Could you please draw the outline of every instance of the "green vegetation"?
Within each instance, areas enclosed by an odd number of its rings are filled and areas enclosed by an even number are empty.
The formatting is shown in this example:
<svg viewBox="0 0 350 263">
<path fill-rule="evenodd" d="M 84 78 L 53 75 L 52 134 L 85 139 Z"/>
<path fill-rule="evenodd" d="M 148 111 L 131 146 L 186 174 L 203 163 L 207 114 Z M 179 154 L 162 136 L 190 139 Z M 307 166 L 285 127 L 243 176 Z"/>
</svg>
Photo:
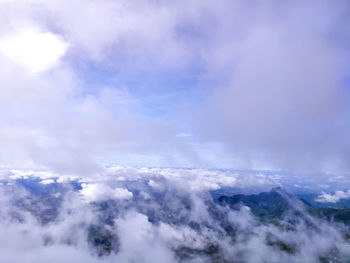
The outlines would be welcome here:
<svg viewBox="0 0 350 263">
<path fill-rule="evenodd" d="M 109 231 L 99 226 L 90 226 L 88 233 L 88 240 L 90 244 L 92 244 L 93 247 L 97 249 L 97 252 L 99 256 L 106 255 L 104 254 L 109 254 L 113 251 L 118 249 L 118 244 L 115 236 Z"/>
<path fill-rule="evenodd" d="M 229 205 L 230 208 L 235 209 L 239 208 L 239 206 L 244 205 L 249 207 L 254 215 L 263 221 L 271 222 L 277 219 L 281 219 L 287 211 L 291 210 L 291 207 L 285 197 L 282 196 L 279 192 L 274 189 L 273 188 L 270 192 L 266 192 L 255 195 L 240 195 L 242 194 L 231 196 L 220 196 L 217 201 L 221 205 Z"/>
</svg>

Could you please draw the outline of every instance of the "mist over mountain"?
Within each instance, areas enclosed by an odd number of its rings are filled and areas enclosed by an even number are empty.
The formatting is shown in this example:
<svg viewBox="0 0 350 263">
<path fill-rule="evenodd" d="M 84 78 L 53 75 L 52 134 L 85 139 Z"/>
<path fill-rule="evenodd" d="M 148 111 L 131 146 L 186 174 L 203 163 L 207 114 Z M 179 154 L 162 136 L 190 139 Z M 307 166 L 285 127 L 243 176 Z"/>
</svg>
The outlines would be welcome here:
<svg viewBox="0 0 350 263">
<path fill-rule="evenodd" d="M 251 194 L 233 194 L 239 186 L 234 182 L 238 175 L 234 175 L 227 172 L 226 176 L 232 180 L 225 180 L 219 185 L 208 184 L 213 172 L 202 170 L 137 169 L 115 167 L 102 177 L 88 178 L 58 177 L 51 173 L 8 171 L 1 181 L 1 190 L 0 228 L 2 233 L 0 253 L 0 260 L 4 262 L 70 262 L 74 261 L 97 262 L 348 262 L 350 258 L 350 207 L 335 209 L 324 203 L 314 207 L 300 197 L 277 186 L 267 186 L 268 191 Z M 202 187 L 193 188 L 188 177 L 202 173 Z M 227 194 L 229 188 L 234 192 Z M 16 253 L 20 249 L 21 253 Z"/>
<path fill-rule="evenodd" d="M 69 263 L 73 262 L 164 263 L 180 262 L 199 263 L 350 263 L 350 48 L 350 2 L 346 0 L 175 0 L 0 0 L 0 263 Z"/>
</svg>

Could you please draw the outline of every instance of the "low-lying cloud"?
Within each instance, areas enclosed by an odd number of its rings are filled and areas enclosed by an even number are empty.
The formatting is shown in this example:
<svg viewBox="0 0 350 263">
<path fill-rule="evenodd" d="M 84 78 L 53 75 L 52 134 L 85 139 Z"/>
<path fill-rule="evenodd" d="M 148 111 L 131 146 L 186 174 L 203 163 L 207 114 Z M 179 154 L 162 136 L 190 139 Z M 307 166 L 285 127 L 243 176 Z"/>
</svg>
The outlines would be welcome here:
<svg viewBox="0 0 350 263">
<path fill-rule="evenodd" d="M 349 199 L 350 197 L 350 191 L 344 191 L 338 190 L 340 191 L 337 191 L 333 194 L 324 192 L 319 195 L 316 200 L 317 202 L 326 203 L 335 203 L 341 200 L 342 199 Z"/>
<path fill-rule="evenodd" d="M 0 189 L 2 194 L 0 216 L 0 228 L 3 234 L 1 239 L 0 260 L 6 262 L 46 262 L 51 259 L 55 262 L 68 262 L 84 260 L 84 262 L 208 262 L 214 260 L 221 262 L 261 262 L 268 257 L 268 262 L 320 262 L 321 258 L 326 261 L 338 258 L 346 258 L 350 256 L 349 245 L 344 236 L 348 231 L 345 226 L 330 223 L 310 216 L 298 201 L 286 197 L 302 216 L 287 214 L 279 224 L 263 223 L 256 218 L 248 207 L 244 206 L 231 209 L 227 206 L 220 206 L 214 202 L 205 185 L 200 189 L 187 188 L 187 178 L 166 177 L 170 171 L 132 170 L 117 168 L 103 178 L 60 179 L 61 182 L 48 184 L 40 184 L 42 180 L 34 175 L 29 177 L 3 178 Z M 108 191 L 91 191 L 98 188 L 109 189 Z M 155 183 L 150 185 L 150 179 Z"/>
</svg>

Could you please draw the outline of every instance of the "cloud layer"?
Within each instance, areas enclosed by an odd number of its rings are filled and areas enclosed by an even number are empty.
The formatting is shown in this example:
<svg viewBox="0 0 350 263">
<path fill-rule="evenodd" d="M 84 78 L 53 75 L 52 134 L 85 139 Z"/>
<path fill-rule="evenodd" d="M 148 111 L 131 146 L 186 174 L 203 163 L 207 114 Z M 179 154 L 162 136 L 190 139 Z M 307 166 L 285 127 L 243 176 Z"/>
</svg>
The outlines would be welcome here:
<svg viewBox="0 0 350 263">
<path fill-rule="evenodd" d="M 264 1 L 257 3 L 221 0 L 218 5 L 208 1 L 192 1 L 162 2 L 143 0 L 132 3 L 128 1 L 70 1 L 69 5 L 62 1 L 18 0 L 0 2 L 1 22 L 0 34 L 1 44 L 0 82 L 2 87 L 0 97 L 2 116 L 0 120 L 1 134 L 1 164 L 9 166 L 41 166 L 63 172 L 84 173 L 98 173 L 101 169 L 101 163 L 113 162 L 162 166 L 197 166 L 284 169 L 302 171 L 344 171 L 348 170 L 347 157 L 349 151 L 348 84 L 348 14 L 350 9 L 347 1 L 287 1 L 283 4 L 276 1 Z"/>
<path fill-rule="evenodd" d="M 7 177 L 1 180 L 0 190 L 2 195 L 0 214 L 0 228 L 3 234 L 0 240 L 0 260 L 8 262 L 46 262 L 51 259 L 55 262 L 69 262 L 82 260 L 88 262 L 210 262 L 214 260 L 221 262 L 247 262 L 256 263 L 268 258 L 268 262 L 320 262 L 321 257 L 326 263 L 339 258 L 347 259 L 350 255 L 349 247 L 344 235 L 348 230 L 344 226 L 330 223 L 310 216 L 299 202 L 287 196 L 288 203 L 297 209 L 298 214 L 286 214 L 279 224 L 263 223 L 254 216 L 248 207 L 242 206 L 232 210 L 227 206 L 218 206 L 207 191 L 213 187 L 205 185 L 195 190 L 187 186 L 188 178 L 168 176 L 169 171 L 131 170 L 118 168 L 110 170 L 103 178 L 93 178 L 67 179 L 51 177 L 54 183 L 41 185 L 42 179 L 37 174 Z M 110 190 L 97 192 L 96 188 Z M 233 184 L 229 182 L 221 186 Z"/>
</svg>

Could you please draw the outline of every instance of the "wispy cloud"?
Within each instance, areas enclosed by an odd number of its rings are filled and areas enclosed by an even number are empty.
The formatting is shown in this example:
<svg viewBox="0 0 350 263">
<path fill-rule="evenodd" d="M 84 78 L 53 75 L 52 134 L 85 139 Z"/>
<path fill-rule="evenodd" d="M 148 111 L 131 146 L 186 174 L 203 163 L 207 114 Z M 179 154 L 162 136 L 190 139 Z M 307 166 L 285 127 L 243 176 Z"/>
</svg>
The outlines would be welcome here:
<svg viewBox="0 0 350 263">
<path fill-rule="evenodd" d="M 0 8 L 1 15 L 0 42 L 1 46 L 0 103 L 1 150 L 0 155 L 3 164 L 49 167 L 58 171 L 81 173 L 95 173 L 101 170 L 101 160 L 123 159 L 125 154 L 131 152 L 136 156 L 154 156 L 155 163 L 166 163 L 170 166 L 202 166 L 209 163 L 208 156 L 216 157 L 210 165 L 219 167 L 225 156 L 229 165 L 241 163 L 244 168 L 260 167 L 304 171 L 345 171 L 348 167 L 348 109 L 349 93 L 347 87 L 348 27 L 349 21 L 346 15 L 350 7 L 346 1 L 326 1 L 316 2 L 288 1 L 282 4 L 275 1 L 264 1 L 257 3 L 223 0 L 219 6 L 209 1 L 178 1 L 174 3 L 143 0 L 132 3 L 128 1 L 93 1 L 72 0 L 68 5 L 63 1 L 18 1 L 1 1 Z M 221 145 L 219 153 L 214 146 L 210 149 L 209 145 Z M 34 74 L 28 74 L 24 68 L 28 68 Z M 166 98 L 152 100 L 146 98 Z"/>
</svg>

